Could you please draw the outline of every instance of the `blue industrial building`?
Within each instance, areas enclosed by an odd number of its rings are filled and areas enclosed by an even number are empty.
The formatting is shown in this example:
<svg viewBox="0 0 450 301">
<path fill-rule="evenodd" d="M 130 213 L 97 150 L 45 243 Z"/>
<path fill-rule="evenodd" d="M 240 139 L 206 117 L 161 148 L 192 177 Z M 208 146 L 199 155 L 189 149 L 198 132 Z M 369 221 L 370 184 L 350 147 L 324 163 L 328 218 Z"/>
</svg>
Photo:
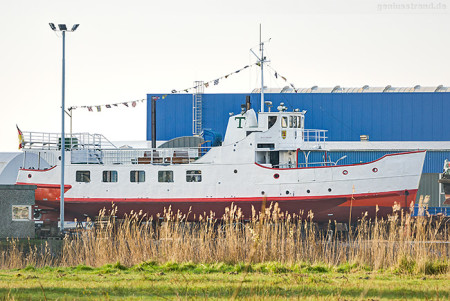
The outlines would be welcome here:
<svg viewBox="0 0 450 301">
<path fill-rule="evenodd" d="M 271 93 L 265 94 L 265 100 L 271 100 L 275 108 L 282 102 L 287 106 L 289 110 L 296 108 L 307 110 L 305 128 L 312 129 L 328 129 L 328 141 L 358 141 L 361 135 L 369 135 L 371 141 L 450 141 L 450 133 L 447 129 L 446 124 L 447 117 L 450 111 L 450 92 L 418 92 L 386 93 Z M 169 94 L 162 100 L 162 95 L 148 94 L 148 102 L 152 96 L 160 96 L 156 106 L 157 110 L 156 122 L 158 130 L 157 135 L 157 140 L 168 140 L 177 136 L 192 135 L 193 103 L 193 94 Z M 239 113 L 241 104 L 245 103 L 245 96 L 250 94 L 202 94 L 203 105 L 202 126 L 224 134 L 229 112 Z M 252 106 L 257 112 L 260 108 L 260 95 L 254 92 L 251 96 Z M 150 122 L 147 122 L 147 140 L 151 140 Z M 150 120 L 150 111 L 148 111 L 148 120 Z"/>
</svg>

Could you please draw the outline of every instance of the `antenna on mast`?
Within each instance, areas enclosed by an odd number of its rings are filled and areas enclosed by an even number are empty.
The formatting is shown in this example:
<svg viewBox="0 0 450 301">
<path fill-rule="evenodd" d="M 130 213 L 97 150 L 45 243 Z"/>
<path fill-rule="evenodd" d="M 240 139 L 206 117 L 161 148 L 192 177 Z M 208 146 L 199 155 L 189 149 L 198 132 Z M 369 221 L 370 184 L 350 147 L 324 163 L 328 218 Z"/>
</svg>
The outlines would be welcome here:
<svg viewBox="0 0 450 301">
<path fill-rule="evenodd" d="M 261 112 L 264 112 L 264 104 L 265 106 L 264 97 L 264 63 L 268 62 L 265 57 L 264 54 L 264 43 L 266 43 L 262 41 L 262 28 L 260 23 L 260 41 L 259 45 L 260 55 L 259 57 L 251 48 L 250 50 L 255 56 L 258 60 L 261 70 L 261 91 L 260 89 L 261 95 Z M 270 40 L 271 39 L 267 40 L 270 41 Z"/>
</svg>

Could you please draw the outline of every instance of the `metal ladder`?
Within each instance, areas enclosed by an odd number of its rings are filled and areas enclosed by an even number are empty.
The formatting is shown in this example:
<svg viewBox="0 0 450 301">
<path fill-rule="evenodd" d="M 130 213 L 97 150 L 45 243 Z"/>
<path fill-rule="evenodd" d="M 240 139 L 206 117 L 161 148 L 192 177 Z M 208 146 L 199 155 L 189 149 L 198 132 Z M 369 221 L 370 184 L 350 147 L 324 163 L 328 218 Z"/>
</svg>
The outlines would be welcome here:
<svg viewBox="0 0 450 301">
<path fill-rule="evenodd" d="M 194 84 L 195 88 L 195 92 L 193 95 L 193 123 L 192 125 L 193 135 L 200 135 L 203 129 L 202 128 L 202 100 L 204 92 L 204 82 L 202 81 L 195 81 Z"/>
</svg>

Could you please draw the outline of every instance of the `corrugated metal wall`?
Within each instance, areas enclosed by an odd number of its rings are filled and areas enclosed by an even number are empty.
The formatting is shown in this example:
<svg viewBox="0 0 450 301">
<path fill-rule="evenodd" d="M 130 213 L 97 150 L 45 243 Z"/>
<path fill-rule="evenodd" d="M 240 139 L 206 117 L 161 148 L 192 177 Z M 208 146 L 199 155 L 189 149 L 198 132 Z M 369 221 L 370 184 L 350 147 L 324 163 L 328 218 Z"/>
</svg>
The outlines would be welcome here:
<svg viewBox="0 0 450 301">
<path fill-rule="evenodd" d="M 160 96 L 156 103 L 156 114 L 157 140 L 169 140 L 181 136 L 192 136 L 192 94 L 179 94 L 169 95 L 163 99 L 161 94 L 154 94 L 150 95 L 147 95 L 147 140 L 151 141 L 151 96 Z"/>
<path fill-rule="evenodd" d="M 450 133 L 446 126 L 446 116 L 450 109 L 450 93 L 437 92 L 434 93 L 286 93 L 266 94 L 265 99 L 272 101 L 275 109 L 282 101 L 291 110 L 295 108 L 308 110 L 306 117 L 306 127 L 313 129 L 328 129 L 329 141 L 358 141 L 361 135 L 369 135 L 371 141 L 450 141 Z M 165 99 L 160 98 L 157 103 L 157 110 L 158 140 L 168 140 L 177 136 L 192 134 L 192 94 L 168 94 Z M 224 133 L 229 112 L 239 113 L 241 104 L 245 103 L 245 94 L 203 94 L 203 127 Z M 251 94 L 252 106 L 259 111 L 260 94 Z M 148 120 L 147 139 L 150 140 L 150 105 L 148 105 Z M 148 102 L 151 96 L 161 96 L 161 94 L 148 94 Z"/>
<path fill-rule="evenodd" d="M 430 196 L 430 200 L 428 204 L 429 207 L 437 207 L 445 201 L 445 196 L 440 194 L 439 187 L 438 178 L 439 180 L 439 174 L 435 173 L 423 173 L 420 181 L 419 188 L 416 200 L 416 204 L 418 202 L 420 195 L 424 196 L 428 195 Z"/>
</svg>

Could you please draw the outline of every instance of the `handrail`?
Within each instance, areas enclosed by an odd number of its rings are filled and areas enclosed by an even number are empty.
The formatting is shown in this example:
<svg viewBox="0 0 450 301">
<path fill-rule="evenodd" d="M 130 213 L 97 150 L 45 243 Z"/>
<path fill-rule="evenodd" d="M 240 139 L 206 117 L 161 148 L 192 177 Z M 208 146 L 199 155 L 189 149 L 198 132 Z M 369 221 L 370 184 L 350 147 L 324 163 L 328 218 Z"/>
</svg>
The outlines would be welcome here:
<svg viewBox="0 0 450 301">
<path fill-rule="evenodd" d="M 114 144 L 101 134 L 79 133 L 65 134 L 65 148 L 69 150 L 74 149 L 88 149 L 111 148 L 117 148 Z M 23 132 L 24 144 L 23 149 L 57 150 L 61 150 L 61 133 L 32 132 Z"/>
<path fill-rule="evenodd" d="M 186 147 L 182 148 L 163 148 L 129 149 L 111 148 L 107 149 L 93 148 L 83 148 L 71 149 L 69 153 L 71 164 L 103 164 L 114 165 L 118 164 L 122 165 L 141 164 L 162 164 L 164 165 L 192 163 L 207 153 L 212 147 Z M 59 165 L 59 151 L 55 149 L 50 150 L 42 149 L 25 149 L 23 153 L 34 153 L 47 162 L 50 166 Z"/>
<path fill-rule="evenodd" d="M 315 129 L 303 129 L 303 141 L 308 142 L 325 142 L 328 137 L 326 135 L 327 130 Z"/>
</svg>

